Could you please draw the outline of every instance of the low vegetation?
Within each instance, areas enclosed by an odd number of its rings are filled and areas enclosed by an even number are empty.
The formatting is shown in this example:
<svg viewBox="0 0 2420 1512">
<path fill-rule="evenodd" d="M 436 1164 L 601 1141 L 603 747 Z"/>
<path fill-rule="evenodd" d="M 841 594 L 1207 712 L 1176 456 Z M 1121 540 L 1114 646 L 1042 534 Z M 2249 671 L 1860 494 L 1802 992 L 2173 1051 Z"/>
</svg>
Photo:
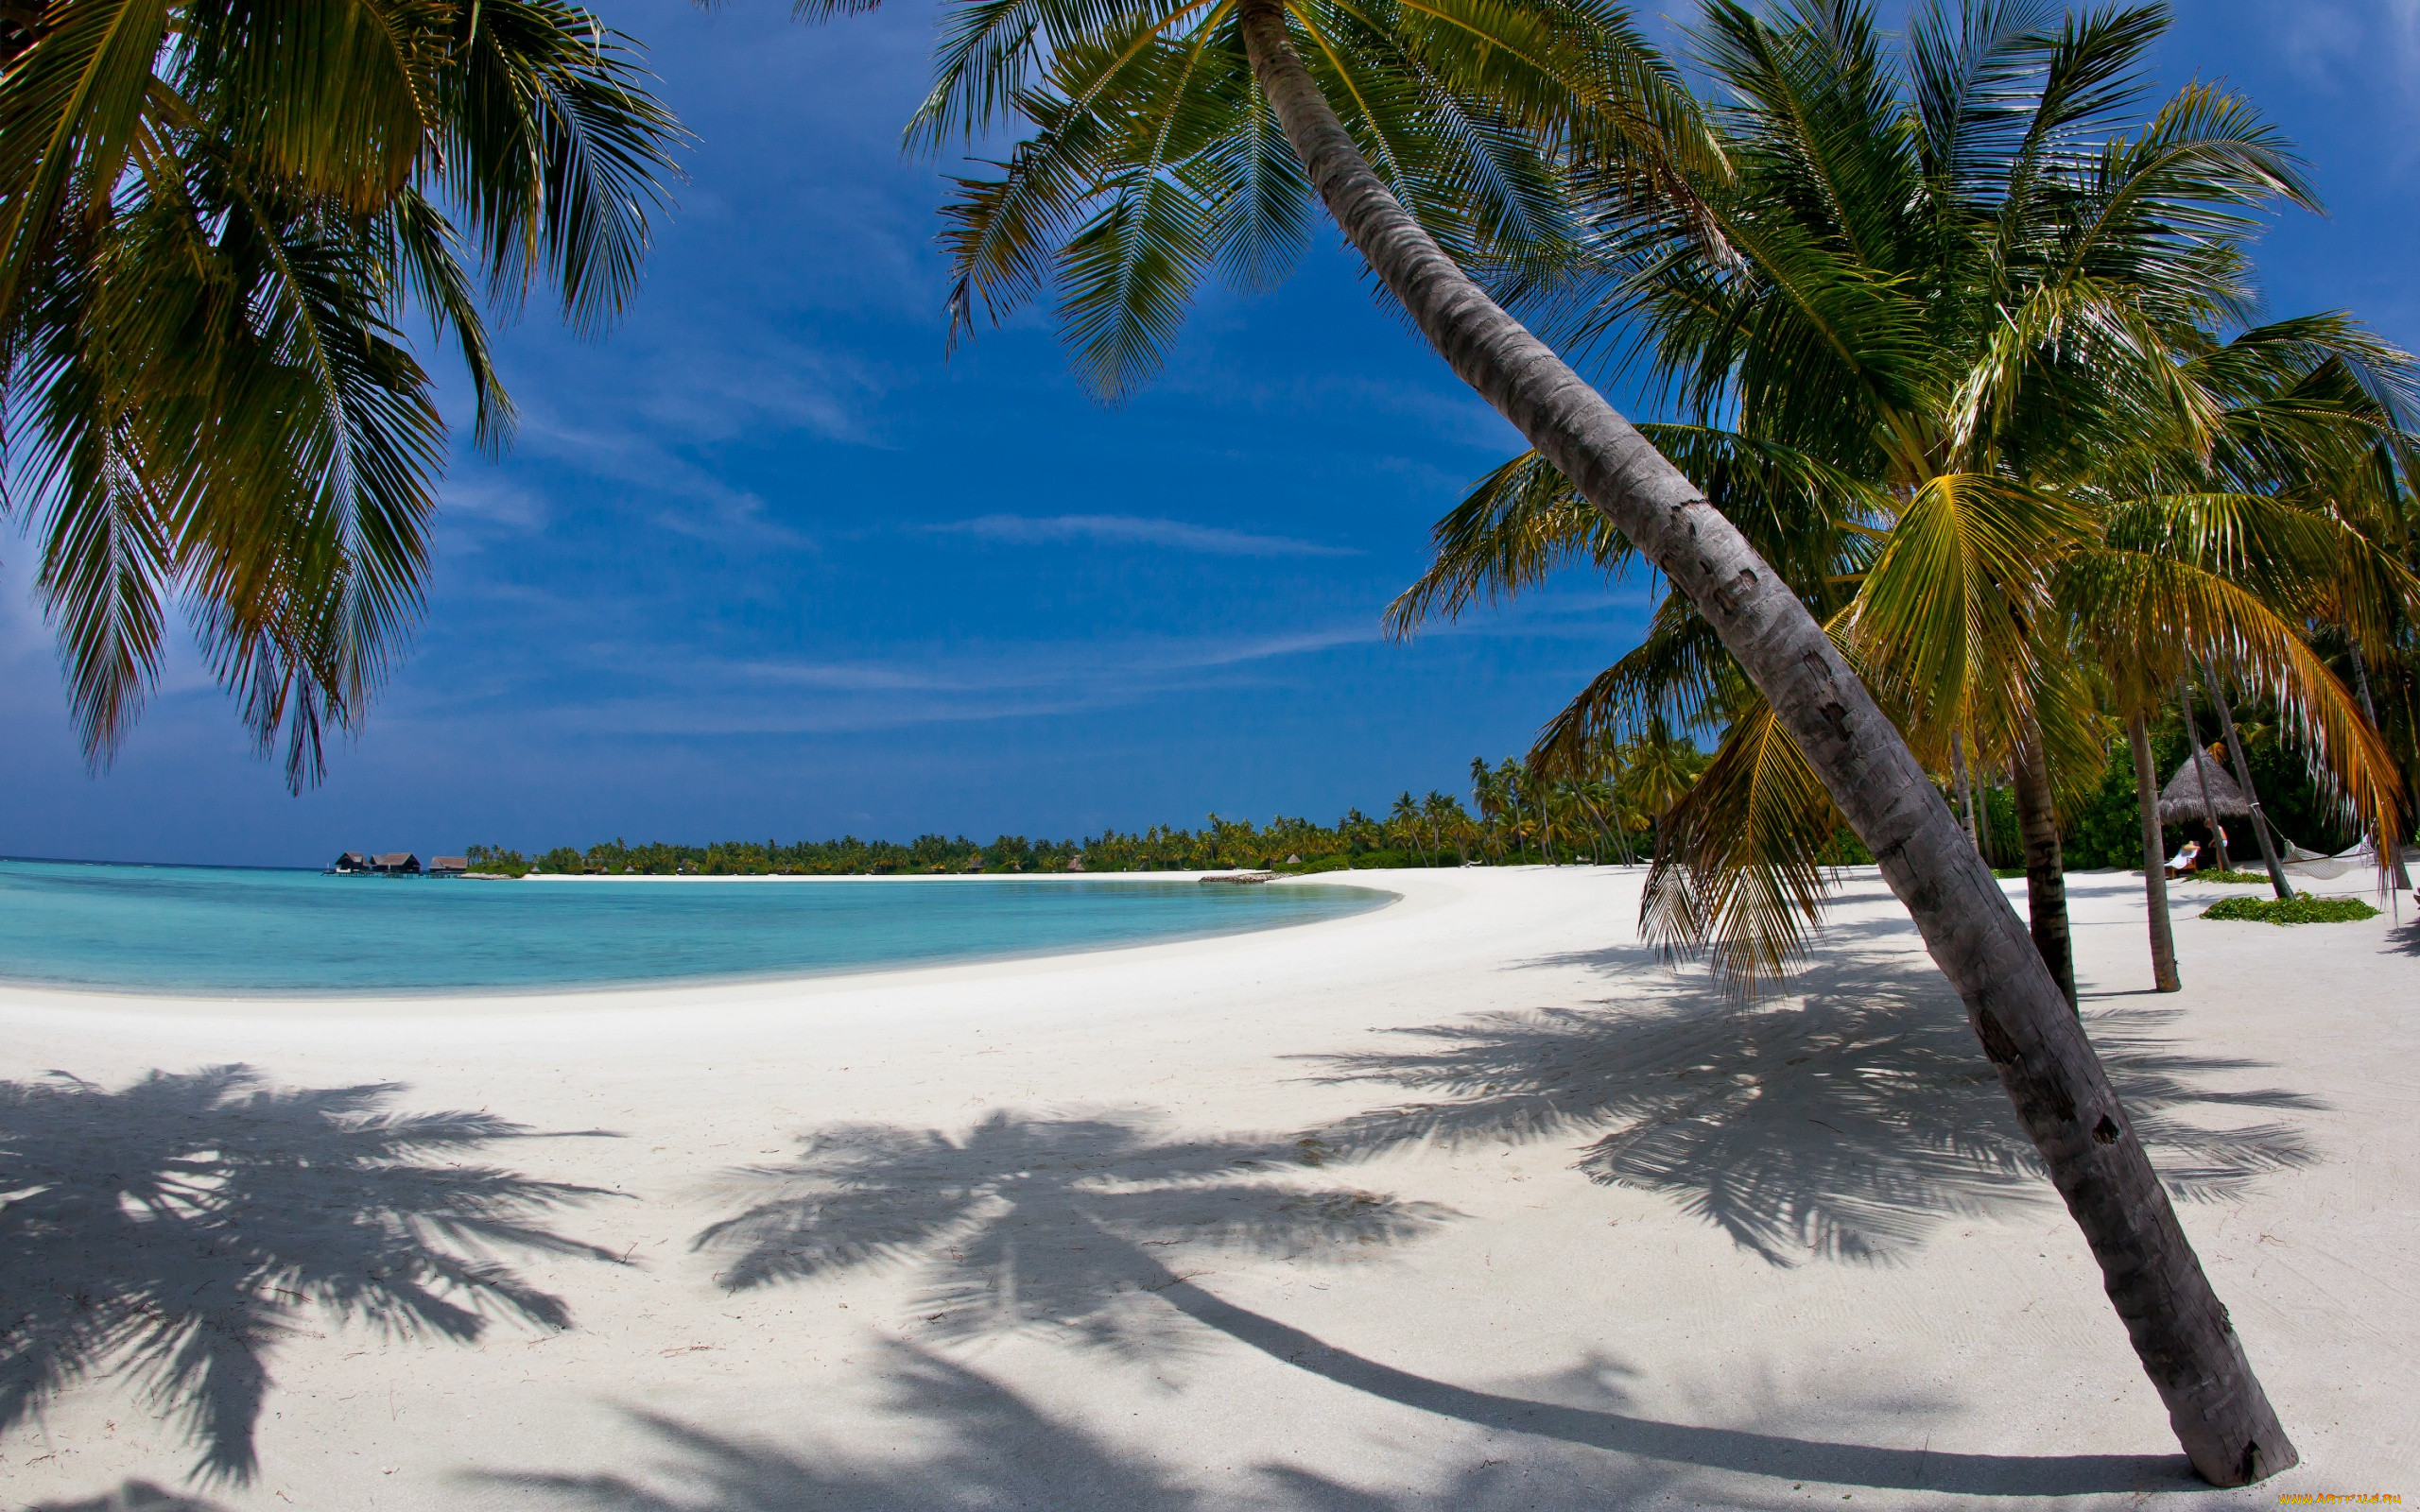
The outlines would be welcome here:
<svg viewBox="0 0 2420 1512">
<path fill-rule="evenodd" d="M 1580 776 L 1541 777 L 1521 760 L 1472 761 L 1469 796 L 1404 793 L 1379 816 L 1353 808 L 1330 824 L 1280 815 L 1265 825 L 1211 815 L 1200 829 L 1165 826 L 1077 838 L 925 834 L 914 839 L 729 840 L 706 844 L 610 840 L 580 849 L 563 845 L 532 856 L 502 845 L 467 847 L 471 871 L 494 874 L 775 875 L 1017 874 L 1253 868 L 1294 873 L 1445 866 L 1645 862 L 1654 856 L 1661 821 L 1691 793 L 1709 758 L 1693 744 L 1658 729 L 1634 740 L 1600 743 L 1582 756 Z M 2095 785 L 2081 786 L 2062 833 L 2066 869 L 2140 868 L 2140 837 L 2131 765 L 2122 737 L 2108 744 L 2106 772 Z M 2333 850 L 2354 835 L 2279 732 L 2273 714 L 2257 705 L 2243 728 L 2272 811 L 2297 841 Z M 2015 808 L 2003 774 L 1978 770 L 1974 789 L 1984 851 L 2002 880 L 2024 876 Z M 2172 770 L 2189 749 L 2182 722 L 2172 709 L 2153 727 L 2160 769 Z M 1818 859 L 1825 868 L 1869 864 L 1872 854 L 1842 826 Z M 2198 882 L 2267 885 L 2265 874 L 2240 870 L 2193 872 Z M 2170 824 L 2165 838 L 2170 854 L 2199 829 Z"/>
<path fill-rule="evenodd" d="M 466 850 L 474 871 L 511 874 L 769 875 L 1011 874 L 1257 868 L 1303 873 L 1349 868 L 1437 867 L 1469 864 L 1629 863 L 1651 856 L 1661 817 L 1688 789 L 1706 761 L 1692 744 L 1649 737 L 1599 745 L 1576 776 L 1544 780 L 1517 762 L 1473 760 L 1470 801 L 1434 790 L 1417 799 L 1407 790 L 1379 817 L 1353 808 L 1330 825 L 1281 815 L 1264 826 L 1212 815 L 1201 830 L 1165 826 L 1069 840 L 1002 834 L 988 843 L 930 833 L 907 843 L 849 837 L 817 841 L 727 841 L 700 846 L 615 839 L 586 848 L 557 847 L 532 858 L 505 846 L 472 846 Z M 1840 865 L 1872 859 L 1843 830 L 1834 849 Z"/>
<path fill-rule="evenodd" d="M 2206 909 L 2202 916 L 2205 919 L 2259 921 L 2282 925 L 2358 921 L 2378 917 L 2377 909 L 2357 899 L 2303 895 L 2285 900 L 2240 896 L 2227 898 Z"/>
<path fill-rule="evenodd" d="M 473 845 L 466 849 L 467 870 L 474 874 L 501 875 L 518 878 L 526 875 L 534 868 L 520 852 L 506 848 Z"/>
</svg>

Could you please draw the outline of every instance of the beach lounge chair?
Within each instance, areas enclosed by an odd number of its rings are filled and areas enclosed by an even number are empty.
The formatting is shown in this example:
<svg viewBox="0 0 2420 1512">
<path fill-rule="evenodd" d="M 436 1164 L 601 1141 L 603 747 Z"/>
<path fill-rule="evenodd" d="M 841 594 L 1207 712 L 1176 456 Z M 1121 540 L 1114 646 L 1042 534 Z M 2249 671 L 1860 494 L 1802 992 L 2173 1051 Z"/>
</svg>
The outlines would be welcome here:
<svg viewBox="0 0 2420 1512">
<path fill-rule="evenodd" d="M 2201 850 L 2197 841 L 2187 841 L 2178 852 L 2165 863 L 2164 873 L 2167 878 L 2177 878 L 2194 869 L 2197 864 Z"/>
</svg>

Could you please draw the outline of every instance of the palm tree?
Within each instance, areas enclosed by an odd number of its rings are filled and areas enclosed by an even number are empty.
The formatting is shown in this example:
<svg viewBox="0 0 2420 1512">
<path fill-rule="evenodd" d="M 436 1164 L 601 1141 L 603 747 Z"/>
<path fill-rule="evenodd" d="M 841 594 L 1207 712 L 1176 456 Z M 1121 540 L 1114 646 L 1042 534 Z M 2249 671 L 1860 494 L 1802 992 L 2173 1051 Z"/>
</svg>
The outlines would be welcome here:
<svg viewBox="0 0 2420 1512">
<path fill-rule="evenodd" d="M 2138 707 L 2127 713 L 2126 723 L 2130 755 L 2136 784 L 2147 904 L 2147 930 L 2156 992 L 2167 993 L 2182 990 L 2166 885 L 2166 854 L 2158 805 L 2160 786 L 2151 741 L 2148 712 Z"/>
<path fill-rule="evenodd" d="M 1390 812 L 1388 822 L 1389 836 L 1391 840 L 1420 852 L 1426 857 L 1426 850 L 1422 843 L 1425 816 L 1409 791 L 1405 790 L 1399 796 Z"/>
<path fill-rule="evenodd" d="M 1283 273 L 1304 242 L 1312 192 L 1433 348 L 1685 597 L 1764 697 L 1772 717 L 1869 848 L 1961 998 L 2025 1125 L 2100 1260 L 2109 1291 L 2198 1470 L 2218 1485 L 2255 1481 L 2296 1461 L 2100 1065 L 2052 976 L 1916 757 L 1807 605 L 1690 478 L 1465 272 L 1462 259 L 1486 258 L 1513 275 L 1552 265 L 1569 242 L 1561 181 L 1644 214 L 1657 242 L 1704 245 L 1712 266 L 1737 258 L 1705 213 L 1731 174 L 1703 116 L 1617 11 L 1552 0 L 1340 7 L 1327 0 L 1134 0 L 1065 9 L 1017 0 L 965 0 L 950 11 L 933 90 L 909 136 L 925 146 L 994 130 L 1010 116 L 1030 129 L 996 174 L 963 180 L 946 214 L 959 321 L 1019 302 L 1053 277 L 1078 369 L 1103 395 L 1121 396 L 1154 367 L 1196 283 L 1212 266 L 1249 287 Z M 1977 112 L 1931 126 L 1930 141 L 1957 157 L 1989 148 L 2006 122 L 1989 102 L 2014 66 L 2046 51 L 2031 32 L 1971 14 L 1965 35 L 1927 31 L 1949 59 L 1981 65 L 1945 82 Z M 2071 68 L 2154 24 L 2134 12 L 2097 19 L 2047 49 Z M 1845 4 L 1814 17 L 1824 36 L 1869 24 Z M 2064 130 L 2045 152 L 2072 166 Z M 856 9 L 850 0 L 824 0 L 812 14 Z M 2226 171 L 2234 148 L 2194 170 Z"/>
<path fill-rule="evenodd" d="M 2295 896 L 2283 869 L 2271 830 L 2261 806 L 2225 690 L 2213 670 L 2204 662 L 2202 675 L 2219 716 L 2223 740 L 2234 765 L 2236 779 L 2248 802 L 2250 826 L 2276 898 L 2282 901 Z"/>
<path fill-rule="evenodd" d="M 320 775 L 324 728 L 353 729 L 417 617 L 445 437 L 430 380 L 398 328 L 409 307 L 458 345 L 476 401 L 475 438 L 491 453 L 509 443 L 514 413 L 491 362 L 480 298 L 510 308 L 543 282 L 576 329 L 601 331 L 631 293 L 681 132 L 642 86 L 631 42 L 565 0 L 313 1 L 272 7 L 237 0 L 54 0 L 11 8 L 0 34 L 0 390 L 22 486 L 0 508 L 30 523 L 42 543 L 38 582 L 60 643 L 74 713 L 88 759 L 104 766 L 125 739 L 158 667 L 168 604 L 182 598 L 209 662 L 265 751 L 283 734 L 290 786 Z"/>
<path fill-rule="evenodd" d="M 1455 820 L 1461 816 L 1458 803 L 1451 797 L 1432 788 L 1421 802 L 1421 816 L 1426 825 L 1433 853 L 1441 857 Z"/>
<path fill-rule="evenodd" d="M 1660 713 L 1650 715 L 1641 733 L 1622 747 L 1625 754 L 1624 790 L 1629 803 L 1652 831 L 1660 851 L 1664 819 L 1689 793 L 1708 763 L 1695 744 L 1675 735 Z"/>
<path fill-rule="evenodd" d="M 1967 740 L 2014 774 L 2036 948 L 2073 1001 L 2056 809 L 2060 791 L 2104 762 L 2090 688 L 2070 676 L 2058 595 L 2100 549 L 2135 550 L 2144 519 L 2196 537 L 2248 525 L 2257 547 L 2311 532 L 2265 494 L 2372 439 L 2410 387 L 2410 359 L 2338 317 L 2281 322 L 2218 343 L 2208 327 L 2242 309 L 2248 292 L 2231 204 L 2298 190 L 2290 158 L 2241 103 L 2187 90 L 2084 170 L 2087 128 L 2108 129 L 2128 97 L 2128 61 L 2156 34 L 2140 14 L 2051 40 L 1999 18 L 1979 36 L 1921 38 L 1897 106 L 1871 29 L 1835 9 L 1780 27 L 1725 7 L 1708 26 L 1704 51 L 1743 103 L 1717 116 L 1735 181 L 1706 193 L 1707 214 L 1747 259 L 1746 274 L 1689 254 L 1676 235 L 1614 248 L 1577 324 L 1592 336 L 1614 315 L 1640 319 L 1638 342 L 1703 417 L 1736 414 L 1736 427 L 1648 426 L 1650 437 L 1694 464 L 1713 494 L 1866 668 L 1917 749 L 1956 777 Z M 1832 834 L 1829 799 L 1792 742 L 1726 686 L 1737 667 L 1685 599 L 1667 596 L 1646 643 L 1590 687 L 1548 731 L 1540 759 L 1568 763 L 1600 722 L 1673 716 L 1732 732 L 1716 781 L 1698 791 L 1687 847 L 1648 889 L 1650 925 L 1682 949 L 1718 944 L 1717 961 L 1750 978 L 1779 970 L 1825 892 L 1814 857 Z M 1437 562 L 1391 611 L 1395 629 L 1514 591 L 1575 558 L 1620 573 L 1636 554 L 1532 455 L 1501 468 L 1437 527 Z M 2259 676 L 2292 687 L 2315 748 L 2365 813 L 2392 801 L 2393 784 L 2346 693 L 2315 661 L 2263 632 Z M 1963 153 L 1900 129 L 1903 120 L 1969 121 L 1979 100 L 1945 97 L 1959 46 L 1999 80 L 1995 129 Z M 1820 816 L 1752 818 L 1745 803 L 1812 805 Z M 2029 47 L 2041 57 L 2031 108 L 2014 89 Z M 2201 651 L 2234 663 L 2241 647 L 2234 623 Z M 2392 600 L 2413 588 L 2383 569 L 2371 576 Z M 2277 594 L 2282 612 L 2302 613 L 2300 589 Z"/>
<path fill-rule="evenodd" d="M 2338 698 L 2297 698 L 2300 689 L 2327 690 L 2323 665 L 2305 642 L 2304 627 L 2325 622 L 2386 625 L 2404 616 L 2412 594 L 2413 574 L 2377 540 L 2376 498 L 2395 493 L 2395 455 L 2408 455 L 2408 358 L 2335 315 L 2268 325 L 2183 364 L 2219 407 L 2206 454 L 2187 459 L 2181 482 L 2222 490 L 2159 501 L 2130 500 L 2108 518 L 2108 543 L 2147 553 L 2085 558 L 2066 577 L 2064 600 L 2126 724 L 2143 823 L 2146 888 L 2155 986 L 2164 992 L 2180 988 L 2168 917 L 2148 721 L 2172 690 L 2183 691 L 2190 733 L 2193 663 L 2190 647 L 2210 647 L 2277 690 L 2281 707 L 2336 721 L 2335 744 L 2359 747 L 2380 727 L 2364 689 L 2351 719 Z M 2205 762 L 2198 735 L 2191 735 L 2196 766 Z M 2374 833 L 2391 833 L 2391 821 L 2377 819 Z"/>
<path fill-rule="evenodd" d="M 1490 854 L 1501 862 L 1503 821 L 1506 811 L 1506 793 L 1502 778 L 1480 758 L 1473 757 L 1470 768 L 1474 801 L 1478 813 L 1482 839 L 1486 842 Z"/>
<path fill-rule="evenodd" d="M 2409 790 L 2420 789 L 2420 739 L 2415 739 L 2410 674 L 2416 619 L 2368 583 L 2359 557 L 2347 558 L 2344 590 L 2321 609 L 2320 618 L 2332 626 L 2365 717 L 2389 742 Z M 2414 476 L 2420 473 L 2420 452 L 2406 434 L 2384 435 L 2353 465 L 2340 469 L 2325 491 L 2327 507 L 2345 524 L 2407 569 L 2420 569 L 2420 519 L 2413 518 Z M 2403 834 L 2380 829 L 2372 833 L 2374 848 L 2387 867 L 2389 887 L 2409 892 L 2412 885 L 2403 856 Z M 2389 697 L 2374 696 L 2372 666 L 2387 680 Z"/>
</svg>

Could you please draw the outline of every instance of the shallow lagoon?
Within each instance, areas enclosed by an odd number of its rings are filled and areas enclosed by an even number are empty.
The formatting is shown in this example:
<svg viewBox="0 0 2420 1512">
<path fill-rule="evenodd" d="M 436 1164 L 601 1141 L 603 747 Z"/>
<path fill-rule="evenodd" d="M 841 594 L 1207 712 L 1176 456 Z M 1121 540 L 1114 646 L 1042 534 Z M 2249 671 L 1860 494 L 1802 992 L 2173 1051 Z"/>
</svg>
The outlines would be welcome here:
<svg viewBox="0 0 2420 1512">
<path fill-rule="evenodd" d="M 549 991 L 627 985 L 817 975 L 1119 947 L 1245 932 L 1343 917 L 1384 905 L 1391 894 L 1354 886 L 1229 885 L 1083 878 L 608 881 L 333 877 L 313 872 L 0 861 L 0 981 L 99 990 L 205 995 L 346 996 Z"/>
</svg>

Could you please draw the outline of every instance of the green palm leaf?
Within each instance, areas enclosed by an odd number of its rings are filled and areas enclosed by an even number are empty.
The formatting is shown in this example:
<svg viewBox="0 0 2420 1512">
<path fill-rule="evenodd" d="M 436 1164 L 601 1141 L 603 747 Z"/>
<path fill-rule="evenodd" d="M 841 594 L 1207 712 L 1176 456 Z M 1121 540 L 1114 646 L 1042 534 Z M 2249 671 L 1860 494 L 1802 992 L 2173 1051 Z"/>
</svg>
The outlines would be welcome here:
<svg viewBox="0 0 2420 1512">
<path fill-rule="evenodd" d="M 318 780 L 326 730 L 354 730 L 418 619 L 443 436 L 428 377 L 397 328 L 407 301 L 456 340 L 473 382 L 478 443 L 493 452 L 509 440 L 513 413 L 490 354 L 481 297 L 511 304 L 543 279 L 576 329 L 600 330 L 629 298 L 681 133 L 643 90 L 629 42 L 562 0 L 307 0 L 272 8 L 249 0 L 51 0 L 0 70 L 0 410 L 26 464 L 0 509 L 26 514 L 43 541 L 42 585 L 67 665 L 70 701 L 89 757 L 106 765 L 124 738 L 159 663 L 164 607 L 181 600 L 214 668 L 264 750 L 283 741 L 290 783 Z M 482 280 L 464 267 L 464 247 L 476 247 Z"/>
</svg>

